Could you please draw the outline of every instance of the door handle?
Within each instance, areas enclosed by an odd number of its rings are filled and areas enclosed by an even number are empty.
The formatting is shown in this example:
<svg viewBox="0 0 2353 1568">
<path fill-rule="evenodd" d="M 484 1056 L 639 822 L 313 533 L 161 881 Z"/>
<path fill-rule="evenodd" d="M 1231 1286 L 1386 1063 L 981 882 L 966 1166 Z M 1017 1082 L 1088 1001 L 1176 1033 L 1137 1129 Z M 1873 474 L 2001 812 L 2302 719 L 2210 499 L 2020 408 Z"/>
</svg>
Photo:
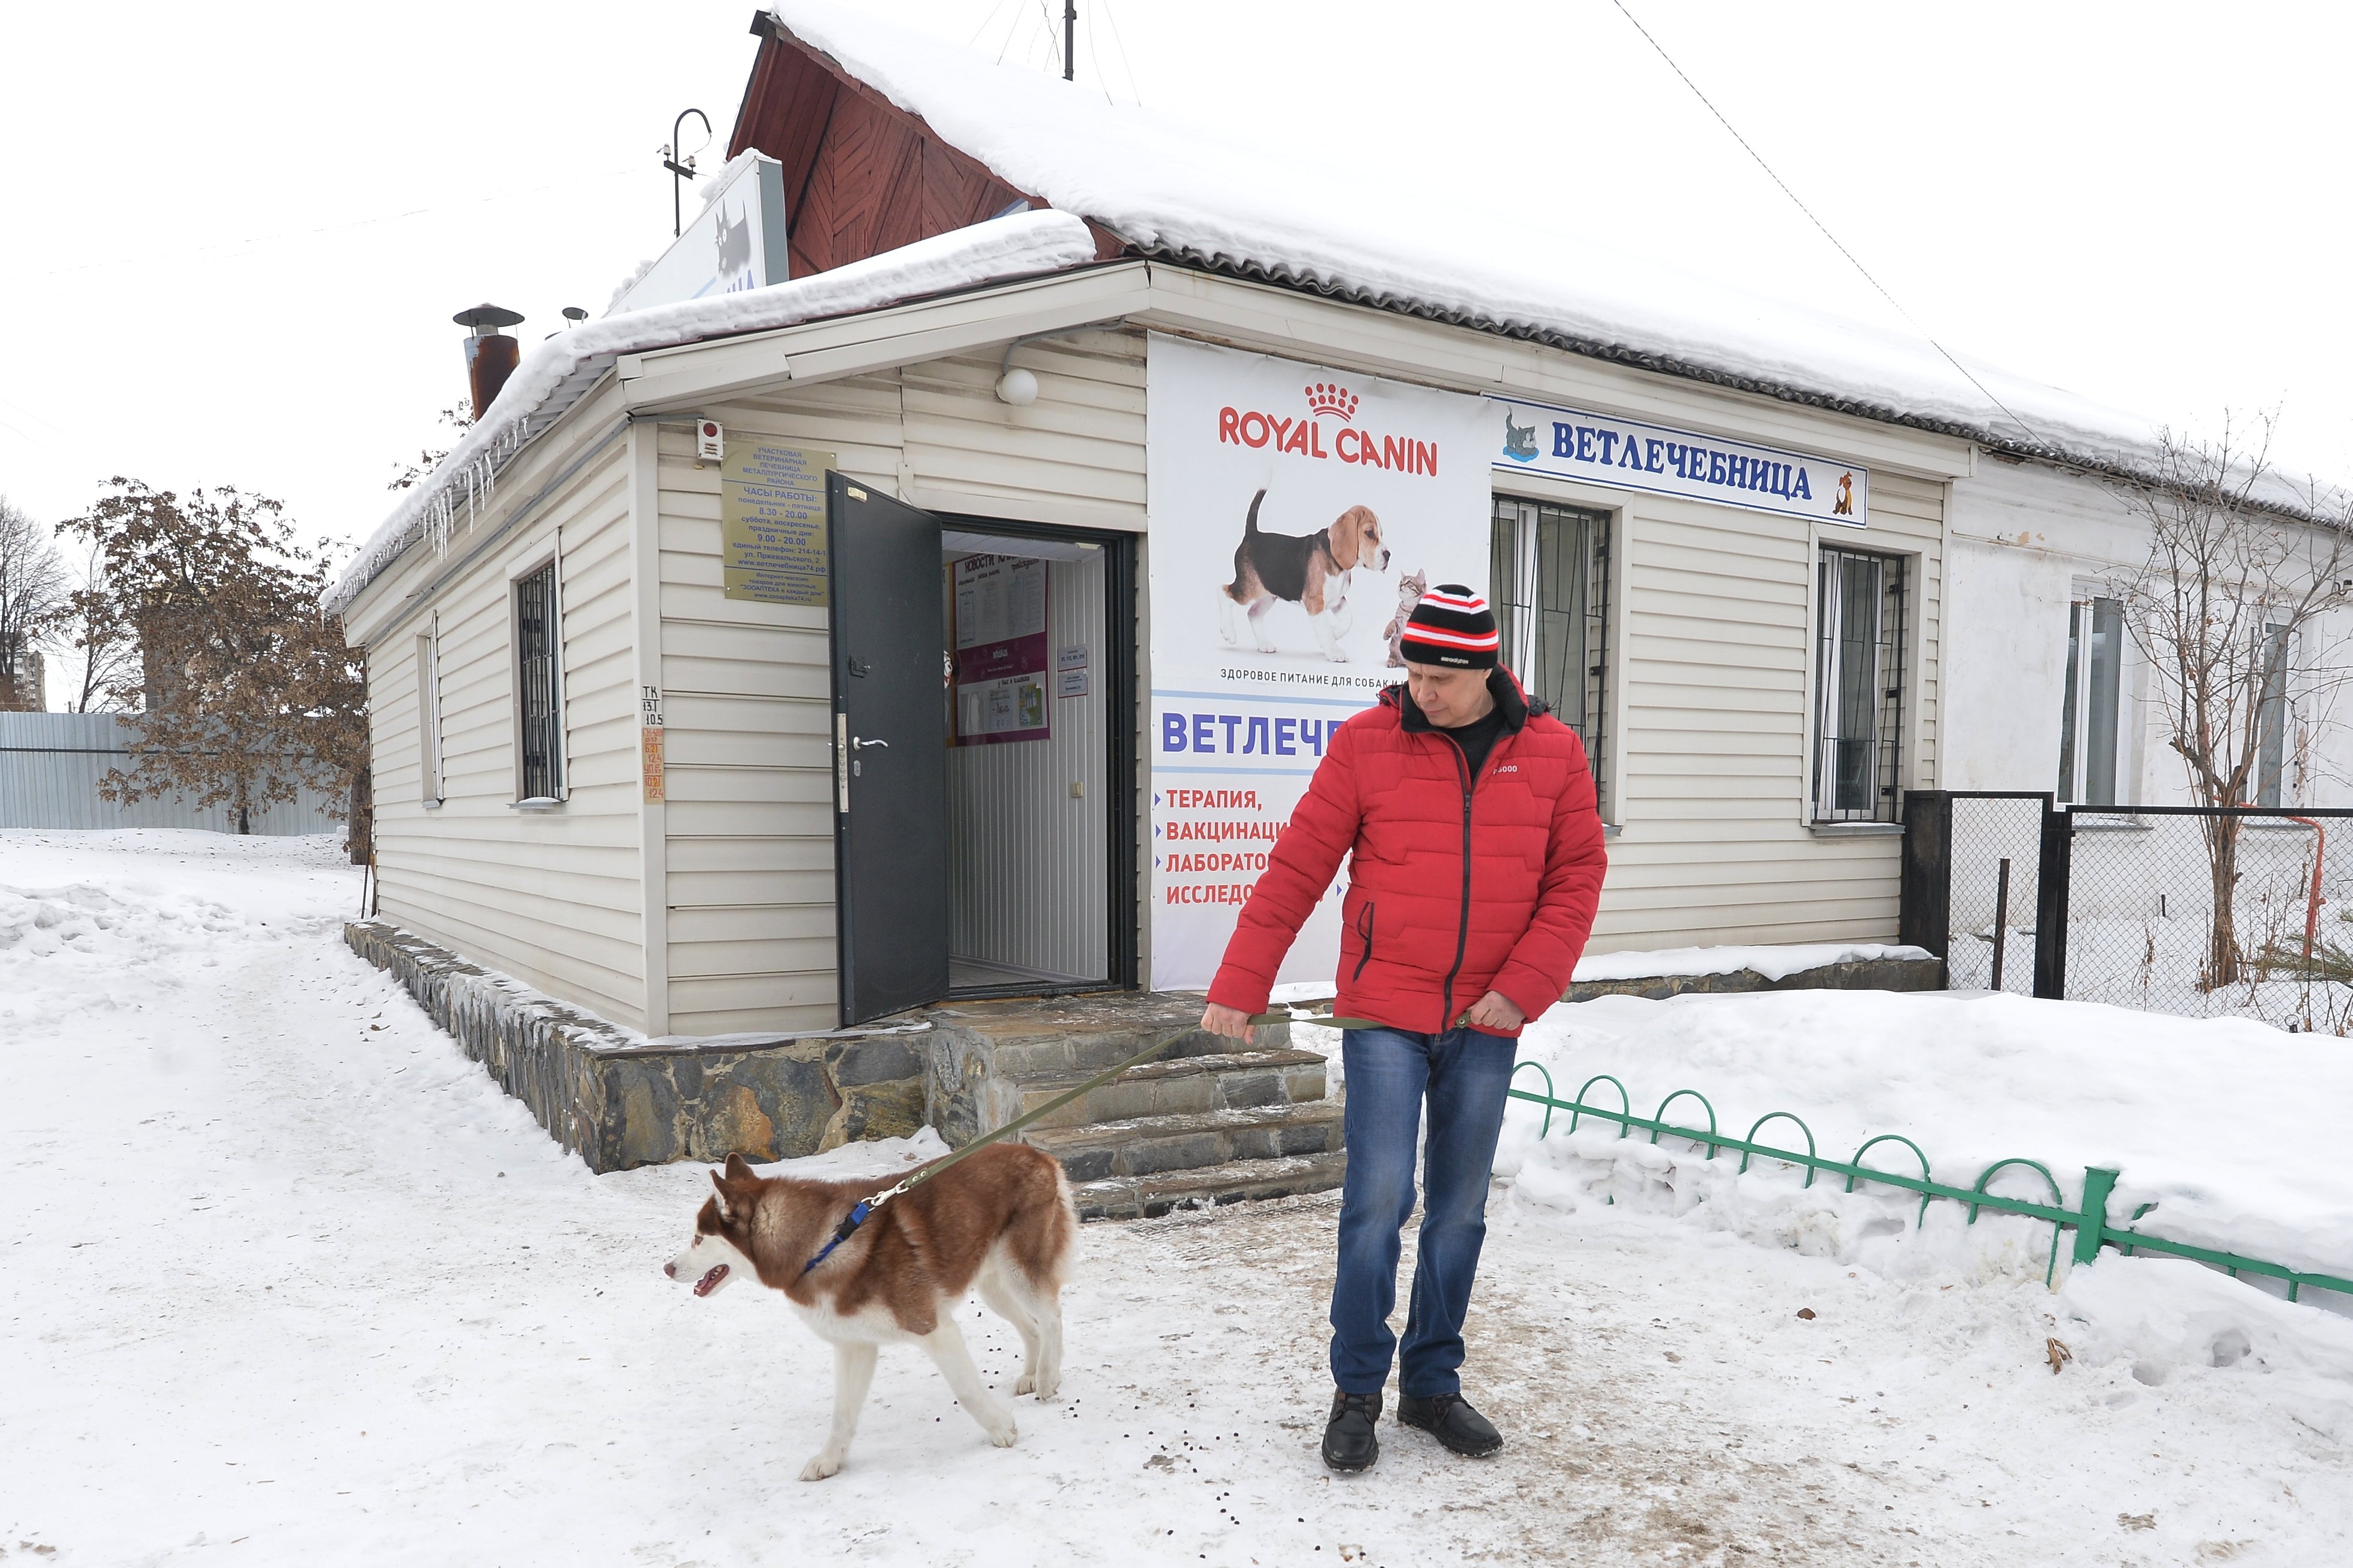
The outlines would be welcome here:
<svg viewBox="0 0 2353 1568">
<path fill-rule="evenodd" d="M 870 747 L 878 747 L 888 749 L 889 742 L 877 739 L 862 739 L 852 736 L 851 744 L 853 750 L 860 750 Z"/>
</svg>

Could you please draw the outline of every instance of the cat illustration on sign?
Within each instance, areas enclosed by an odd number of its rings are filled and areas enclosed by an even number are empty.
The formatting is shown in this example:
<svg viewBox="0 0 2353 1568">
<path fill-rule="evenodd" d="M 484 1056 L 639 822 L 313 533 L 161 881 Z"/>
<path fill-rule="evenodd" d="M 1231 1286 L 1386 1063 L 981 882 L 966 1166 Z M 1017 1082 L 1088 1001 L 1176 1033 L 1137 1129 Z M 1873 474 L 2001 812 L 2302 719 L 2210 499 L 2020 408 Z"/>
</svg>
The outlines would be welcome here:
<svg viewBox="0 0 2353 1568">
<path fill-rule="evenodd" d="M 716 242 L 719 276 L 723 286 L 747 269 L 753 257 L 748 214 L 734 216 L 732 223 L 730 212 L 723 207 L 716 228 Z"/>
<path fill-rule="evenodd" d="M 1504 455 L 1519 462 L 1532 461 L 1538 454 L 1535 441 L 1535 426 L 1532 424 L 1526 426 L 1516 426 L 1512 419 L 1511 411 L 1507 405 L 1504 412 L 1506 428 L 1503 450 Z"/>
<path fill-rule="evenodd" d="M 1398 608 L 1395 616 L 1383 630 L 1389 649 L 1386 667 L 1395 668 L 1406 666 L 1401 652 L 1401 634 L 1427 589 L 1427 569 L 1399 577 Z"/>
</svg>

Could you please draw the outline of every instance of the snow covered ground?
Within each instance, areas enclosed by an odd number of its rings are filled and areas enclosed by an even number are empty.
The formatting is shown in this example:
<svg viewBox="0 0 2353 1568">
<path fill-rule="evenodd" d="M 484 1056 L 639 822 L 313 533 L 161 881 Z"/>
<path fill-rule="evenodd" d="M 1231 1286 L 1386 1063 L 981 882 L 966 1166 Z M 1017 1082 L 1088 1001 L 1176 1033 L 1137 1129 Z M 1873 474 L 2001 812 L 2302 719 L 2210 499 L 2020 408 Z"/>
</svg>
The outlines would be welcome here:
<svg viewBox="0 0 2353 1568">
<path fill-rule="evenodd" d="M 2055 1294 L 1997 1255 L 1913 1253 L 1834 1205 L 1789 1248 L 1762 1226 L 1721 1222 L 1747 1188 L 1677 1196 L 1641 1157 L 1514 1125 L 1471 1334 L 1470 1388 L 1513 1439 L 1495 1460 L 1467 1464 L 1388 1424 L 1378 1468 L 1342 1480 L 1316 1461 L 1333 1203 L 1329 1197 L 1084 1230 L 1062 1401 L 1018 1404 L 1020 1445 L 992 1450 L 918 1355 L 888 1353 L 848 1468 L 818 1486 L 791 1479 L 821 1438 L 830 1387 L 823 1349 L 757 1290 L 698 1300 L 659 1275 L 707 1182 L 693 1166 L 591 1177 L 336 937 L 359 889 L 327 843 L 153 833 L 0 836 L 0 1211 L 9 1217 L 0 1283 L 0 1550 L 10 1563 L 2326 1563 L 2353 1558 L 2340 1317 L 2278 1302 L 2187 1267 L 2110 1257 Z M 1639 1096 L 1693 1082 L 1746 1117 L 1870 1077 L 1779 1077 L 1767 1059 L 1839 1023 L 1767 996 L 1587 1004 L 1580 1035 L 1531 1042 L 1571 1068 L 1579 1051 L 1617 1052 Z M 1011 1337 L 975 1310 L 965 1321 L 993 1383 L 1013 1375 Z M 1878 1129 L 1934 1086 L 1836 1110 Z M 2227 1102 L 2194 1179 L 2225 1184 Z M 2216 1076 L 2253 1076 L 2261 1054 L 2232 1034 Z M 2073 1057 L 2052 1062 L 2053 1088 L 2099 1104 Z M 2250 1339 L 2228 1366 L 2208 1365 L 2222 1318 Z M 2234 1157 L 2253 1169 L 2301 1135 L 2293 1126 Z M 2019 1152 L 2077 1161 L 2053 1124 Z M 1974 1145 L 1933 1125 L 1940 1173 Z M 1795 1213 L 1766 1172 L 1752 1204 Z M 879 1144 L 828 1159 L 892 1162 L 908 1151 Z M 2055 1335 L 2077 1358 L 2055 1376 L 2044 1357 Z M 2135 1174 L 2164 1151 L 2124 1149 Z"/>
</svg>

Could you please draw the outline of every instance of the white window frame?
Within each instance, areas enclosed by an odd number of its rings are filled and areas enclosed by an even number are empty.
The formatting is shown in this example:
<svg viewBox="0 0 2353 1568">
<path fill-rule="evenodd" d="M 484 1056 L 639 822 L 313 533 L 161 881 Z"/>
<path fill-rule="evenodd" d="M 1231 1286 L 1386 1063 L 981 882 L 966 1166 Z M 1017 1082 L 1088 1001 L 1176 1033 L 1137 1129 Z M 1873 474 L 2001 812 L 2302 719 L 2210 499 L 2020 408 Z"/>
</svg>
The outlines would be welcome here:
<svg viewBox="0 0 2353 1568">
<path fill-rule="evenodd" d="M 2265 618 L 2260 635 L 2267 647 L 2276 637 L 2282 642 L 2277 668 L 2278 697 L 2261 689 L 2253 695 L 2258 706 L 2255 765 L 2249 778 L 2253 787 L 2249 804 L 2276 809 L 2290 809 L 2303 804 L 2305 775 L 2303 747 L 2295 732 L 2299 726 L 2295 682 L 2301 636 Z M 2269 744 L 2275 742 L 2279 752 L 2277 771 L 2267 773 L 2263 754 Z"/>
<path fill-rule="evenodd" d="M 514 799 L 511 808 L 526 811 L 550 810 L 563 805 L 570 795 L 568 714 L 565 674 L 565 638 L 562 601 L 562 557 L 559 541 L 548 552 L 527 557 L 510 570 L 507 594 L 510 631 L 509 665 L 513 676 L 512 737 Z M 550 789 L 545 795 L 533 795 L 525 794 L 524 760 L 524 722 L 528 706 L 522 662 L 521 591 L 522 583 L 543 571 L 549 572 L 548 649 L 550 710 L 554 716 L 549 758 Z"/>
<path fill-rule="evenodd" d="M 2120 799 L 2130 757 L 2130 689 L 2125 677 L 2127 646 L 2120 597 L 2105 584 L 2079 583 L 2074 585 L 2069 604 L 2070 661 L 2062 667 L 2073 681 L 2063 679 L 2061 803 L 2104 807 L 2131 804 Z M 2116 618 L 2109 673 L 2114 684 L 2109 765 L 2111 800 L 2096 803 L 2089 799 L 2094 760 L 2092 753 L 2092 710 L 2094 696 L 2091 643 L 2098 604 L 2104 601 L 2116 606 Z"/>
<path fill-rule="evenodd" d="M 438 808 L 446 800 L 446 779 L 443 738 L 438 616 L 438 610 L 429 616 L 427 628 L 416 637 L 421 801 L 428 808 Z"/>
</svg>

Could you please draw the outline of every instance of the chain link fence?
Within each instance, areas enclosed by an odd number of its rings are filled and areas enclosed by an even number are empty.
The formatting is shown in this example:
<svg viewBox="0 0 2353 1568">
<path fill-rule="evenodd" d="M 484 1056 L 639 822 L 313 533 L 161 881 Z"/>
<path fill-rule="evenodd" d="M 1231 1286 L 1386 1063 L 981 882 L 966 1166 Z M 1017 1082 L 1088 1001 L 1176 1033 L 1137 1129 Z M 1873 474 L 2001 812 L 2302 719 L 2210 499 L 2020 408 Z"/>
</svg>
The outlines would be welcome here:
<svg viewBox="0 0 2353 1568">
<path fill-rule="evenodd" d="M 2034 993 L 2036 915 L 2040 889 L 2040 855 L 2046 801 L 2040 795 L 1955 795 L 1951 802 L 1952 854 L 1948 899 L 1947 984 L 1954 988 L 2000 990 L 2029 995 Z"/>
<path fill-rule="evenodd" d="M 1906 799 L 1903 938 L 1947 959 L 1948 985 L 2094 1002 L 2190 1016 L 2247 1016 L 2295 1029 L 2353 1034 L 2353 811 L 2058 806 L 2049 795 L 1915 792 Z"/>
<path fill-rule="evenodd" d="M 2345 1034 L 2353 1017 L 2353 812 L 2144 808 L 2122 812 L 2071 808 L 2064 973 L 2065 996 L 2193 1016 L 2248 1016 L 2289 1027 Z"/>
</svg>

